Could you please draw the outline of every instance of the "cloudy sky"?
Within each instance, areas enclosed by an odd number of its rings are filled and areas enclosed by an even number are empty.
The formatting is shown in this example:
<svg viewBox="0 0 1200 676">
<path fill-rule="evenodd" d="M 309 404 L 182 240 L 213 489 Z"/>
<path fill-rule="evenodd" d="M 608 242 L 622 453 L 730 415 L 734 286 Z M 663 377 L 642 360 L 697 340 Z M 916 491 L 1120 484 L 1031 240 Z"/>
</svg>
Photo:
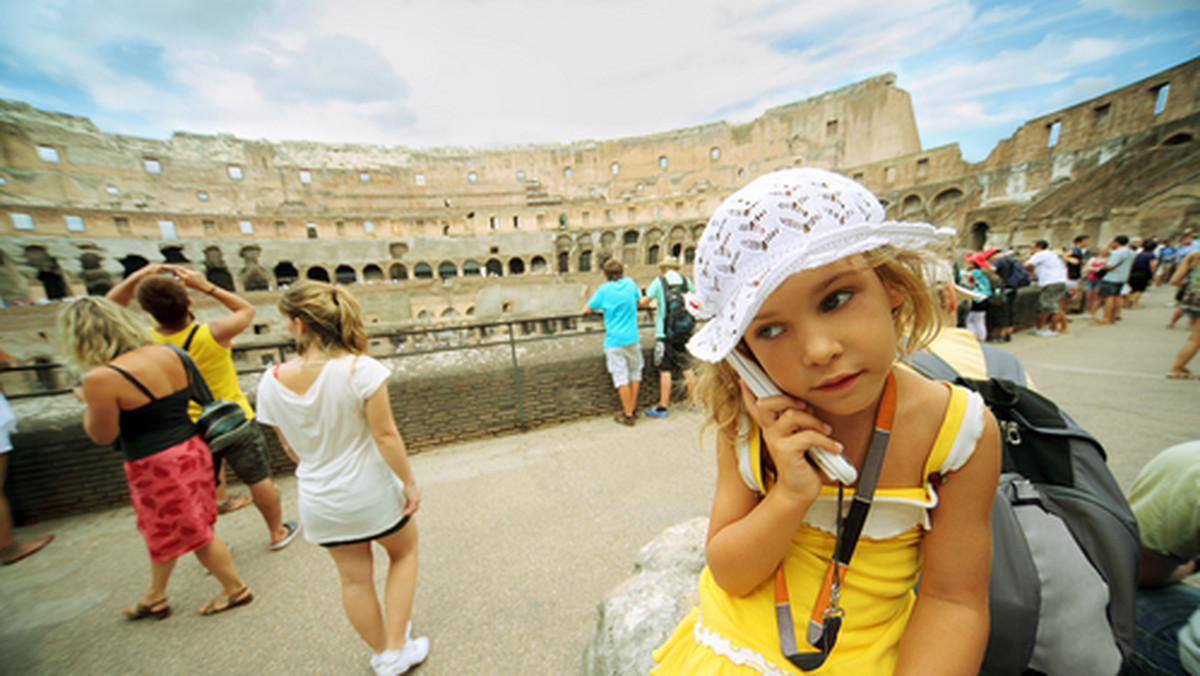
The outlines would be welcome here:
<svg viewBox="0 0 1200 676">
<path fill-rule="evenodd" d="M 1023 121 L 1116 88 L 1200 55 L 1200 3 L 1196 0 L 910 0 L 691 0 L 685 3 L 645 0 L 0 0 L 0 96 L 91 118 L 103 131 L 166 139 L 174 130 L 276 140 L 295 139 L 425 147 L 446 145 L 482 147 L 632 136 L 721 120 L 746 121 L 769 108 L 891 71 L 912 97 L 925 148 L 958 141 L 967 160 L 978 161 Z"/>
</svg>

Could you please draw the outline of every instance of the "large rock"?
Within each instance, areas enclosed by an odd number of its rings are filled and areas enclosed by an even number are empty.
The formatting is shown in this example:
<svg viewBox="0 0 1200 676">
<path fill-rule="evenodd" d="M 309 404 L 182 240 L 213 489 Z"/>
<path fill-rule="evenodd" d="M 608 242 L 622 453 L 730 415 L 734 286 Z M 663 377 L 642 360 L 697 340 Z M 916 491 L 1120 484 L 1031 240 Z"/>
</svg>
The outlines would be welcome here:
<svg viewBox="0 0 1200 676">
<path fill-rule="evenodd" d="M 634 568 L 634 575 L 617 586 L 598 607 L 597 627 L 583 654 L 582 673 L 587 676 L 645 675 L 653 666 L 652 651 L 665 642 L 681 619 L 698 601 L 696 592 L 697 578 L 705 563 L 705 541 L 708 525 L 708 518 L 697 518 L 667 529 L 640 550 Z"/>
</svg>

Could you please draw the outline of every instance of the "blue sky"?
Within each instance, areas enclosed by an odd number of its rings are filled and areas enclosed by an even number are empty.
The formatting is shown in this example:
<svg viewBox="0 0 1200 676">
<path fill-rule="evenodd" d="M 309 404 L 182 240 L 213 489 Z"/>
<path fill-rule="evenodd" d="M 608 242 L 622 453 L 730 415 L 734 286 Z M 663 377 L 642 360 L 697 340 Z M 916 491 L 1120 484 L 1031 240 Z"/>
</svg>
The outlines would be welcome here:
<svg viewBox="0 0 1200 676">
<path fill-rule="evenodd" d="M 633 136 L 722 120 L 748 121 L 767 109 L 887 72 L 897 73 L 898 85 L 912 95 L 923 147 L 959 142 L 966 160 L 978 161 L 1025 121 L 1132 82 L 1200 55 L 1200 0 L 1083 0 L 1038 2 L 765 0 L 666 2 L 654 0 L 204 0 L 0 0 L 0 96 L 90 118 L 104 131 L 161 139 L 178 131 L 243 137 L 365 143 L 416 148 L 450 145 L 483 147 Z"/>
</svg>

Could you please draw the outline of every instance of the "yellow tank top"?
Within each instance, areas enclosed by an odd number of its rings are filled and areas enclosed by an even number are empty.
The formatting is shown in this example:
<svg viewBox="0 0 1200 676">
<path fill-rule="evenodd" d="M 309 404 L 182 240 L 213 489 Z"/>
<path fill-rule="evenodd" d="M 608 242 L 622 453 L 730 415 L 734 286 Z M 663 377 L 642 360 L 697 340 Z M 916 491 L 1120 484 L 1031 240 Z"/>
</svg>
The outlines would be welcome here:
<svg viewBox="0 0 1200 676">
<path fill-rule="evenodd" d="M 248 419 L 254 419 L 254 412 L 240 386 L 232 360 L 232 349 L 219 345 L 212 335 L 208 324 L 199 325 L 193 324 L 180 331 L 169 335 L 163 335 L 156 330 L 152 330 L 155 340 L 162 344 L 174 344 L 182 349 L 193 327 L 198 327 L 187 351 L 204 377 L 209 388 L 215 398 L 233 401 L 239 404 L 245 412 Z M 193 401 L 189 403 L 188 413 L 193 422 L 198 418 L 201 407 Z"/>
<path fill-rule="evenodd" d="M 914 589 L 921 569 L 923 532 L 929 527 L 927 511 L 937 505 L 936 489 L 928 479 L 922 487 L 877 489 L 873 507 L 843 584 L 841 603 L 846 612 L 837 645 L 824 665 L 806 676 L 846 675 L 885 676 L 894 672 L 899 644 L 915 602 Z M 654 676 L 701 673 L 728 676 L 759 674 L 802 674 L 781 653 L 775 617 L 774 575 L 746 596 L 733 597 L 717 585 L 706 565 L 699 580 L 699 607 L 686 616 L 670 639 L 656 651 Z M 783 561 L 795 626 L 800 628 L 799 643 L 807 650 L 802 634 L 835 546 L 836 487 L 827 486 L 789 545 Z M 951 399 L 938 434 L 926 458 L 924 476 L 951 471 L 968 461 L 982 428 L 982 401 L 974 394 L 952 386 Z M 754 475 L 761 477 L 759 445 L 751 443 Z M 848 507 L 854 488 L 847 488 L 844 501 Z M 769 487 L 758 484 L 762 493 Z"/>
</svg>

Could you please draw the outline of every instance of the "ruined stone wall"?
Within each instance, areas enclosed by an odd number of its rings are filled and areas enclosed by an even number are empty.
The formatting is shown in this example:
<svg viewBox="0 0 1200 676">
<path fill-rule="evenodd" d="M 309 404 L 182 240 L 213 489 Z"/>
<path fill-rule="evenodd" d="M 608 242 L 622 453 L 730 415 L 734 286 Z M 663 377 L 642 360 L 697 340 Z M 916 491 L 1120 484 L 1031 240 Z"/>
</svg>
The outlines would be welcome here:
<svg viewBox="0 0 1200 676">
<path fill-rule="evenodd" d="M 1200 179 L 1194 168 L 1200 164 L 1195 142 L 1200 124 L 1200 59 L 1195 59 L 1145 79 L 1024 123 L 1013 136 L 1000 142 L 985 161 L 973 165 L 962 160 L 956 145 L 932 149 L 853 168 L 847 172 L 876 192 L 887 205 L 891 218 L 926 220 L 958 229 L 961 250 L 976 250 L 986 246 L 1024 246 L 1043 238 L 1056 248 L 1068 246 L 1075 235 L 1088 234 L 1096 247 L 1118 234 L 1164 238 L 1200 223 Z"/>
<path fill-rule="evenodd" d="M 211 270 L 210 279 L 239 291 L 273 288 L 290 274 L 334 280 L 374 281 L 476 274 L 502 276 L 542 272 L 589 272 L 611 257 L 650 267 L 667 254 L 687 258 L 711 210 L 728 194 L 761 173 L 786 166 L 811 165 L 833 168 L 918 151 L 920 146 L 909 98 L 889 74 L 775 109 L 746 124 L 717 123 L 634 138 L 533 145 L 483 150 L 460 148 L 413 149 L 287 141 L 278 143 L 179 133 L 164 141 L 102 133 L 88 119 L 38 110 L 19 102 L 0 100 L 0 233 L 3 237 L 0 290 L 6 299 L 68 296 L 102 287 L 143 261 L 184 260 Z"/>
<path fill-rule="evenodd" d="M 1200 58 L 1139 82 L 1027 122 L 979 164 L 965 163 L 956 144 L 922 150 L 909 97 L 889 74 L 774 109 L 745 124 L 716 123 L 633 138 L 475 150 L 459 148 L 410 149 L 288 141 L 279 143 L 179 133 L 164 141 L 103 134 L 84 118 L 39 111 L 19 102 L 0 102 L 0 295 L 7 301 L 97 293 L 145 261 L 175 261 L 204 270 L 213 282 L 240 292 L 274 289 L 302 277 L 349 283 L 385 284 L 408 297 L 408 315 L 384 318 L 398 320 L 499 312 L 519 306 L 564 313 L 578 309 L 578 295 L 552 285 L 564 281 L 595 288 L 603 261 L 621 259 L 636 278 L 648 280 L 666 255 L 690 261 L 708 215 L 724 197 L 759 174 L 782 167 L 808 165 L 832 168 L 858 179 L 879 195 L 893 218 L 928 221 L 958 229 L 960 250 L 1020 245 L 1044 238 L 1058 248 L 1081 232 L 1101 240 L 1117 233 L 1161 237 L 1200 221 L 1195 156 Z M 529 276 L 544 277 L 527 287 L 521 280 Z"/>
</svg>

